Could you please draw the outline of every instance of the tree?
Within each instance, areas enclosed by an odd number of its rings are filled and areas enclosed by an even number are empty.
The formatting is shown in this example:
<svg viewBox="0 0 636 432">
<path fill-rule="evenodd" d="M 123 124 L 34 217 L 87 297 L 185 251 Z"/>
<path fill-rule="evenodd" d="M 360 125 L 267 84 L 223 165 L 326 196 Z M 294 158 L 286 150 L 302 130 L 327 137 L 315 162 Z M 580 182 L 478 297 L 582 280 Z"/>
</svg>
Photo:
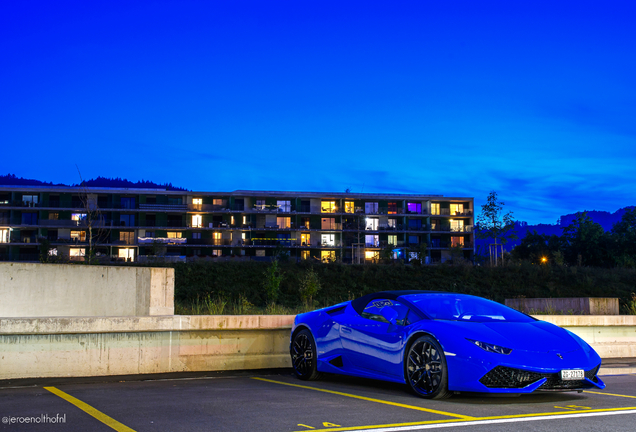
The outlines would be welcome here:
<svg viewBox="0 0 636 432">
<path fill-rule="evenodd" d="M 277 259 L 273 259 L 272 263 L 267 268 L 263 274 L 264 277 L 263 284 L 267 298 L 267 299 L 271 304 L 275 303 L 280 293 L 280 286 L 283 279 L 283 276 L 280 270 L 279 263 Z"/>
<path fill-rule="evenodd" d="M 497 192 L 493 190 L 489 193 L 486 204 L 482 205 L 482 209 L 480 214 L 477 219 L 478 229 L 475 234 L 478 238 L 485 239 L 493 239 L 495 243 L 490 245 L 489 252 L 491 263 L 493 265 L 498 265 L 499 261 L 499 256 L 503 254 L 503 245 L 509 240 L 518 239 L 514 227 L 513 212 L 503 213 L 503 208 L 505 204 L 503 201 L 498 201 Z"/>
<path fill-rule="evenodd" d="M 625 212 L 621 220 L 613 226 L 611 234 L 614 240 L 615 250 L 614 260 L 619 266 L 632 268 L 636 267 L 636 207 Z"/>
<path fill-rule="evenodd" d="M 586 212 L 578 213 L 571 224 L 563 228 L 563 236 L 566 246 L 566 260 L 571 264 L 590 266 L 602 266 L 608 264 L 609 250 L 608 251 L 609 236 L 606 235 L 601 225 L 592 221 Z"/>
<path fill-rule="evenodd" d="M 80 185 L 80 192 L 79 197 L 85 212 L 84 218 L 77 223 L 81 226 L 88 229 L 87 238 L 89 245 L 86 255 L 85 261 L 88 265 L 94 263 L 95 257 L 95 252 L 93 244 L 97 244 L 102 241 L 108 236 L 108 232 L 104 229 L 104 219 L 97 203 L 97 195 L 90 194 L 85 182 L 82 178 L 80 170 L 76 165 L 81 182 Z"/>
<path fill-rule="evenodd" d="M 511 254 L 514 259 L 521 260 L 529 260 L 535 263 L 541 263 L 544 257 L 550 262 L 556 259 L 557 253 L 560 253 L 559 260 L 562 265 L 563 256 L 562 251 L 564 248 L 562 239 L 556 235 L 538 234 L 536 230 L 527 233 L 519 245 L 514 248 Z"/>
<path fill-rule="evenodd" d="M 315 273 L 313 267 L 309 267 L 305 273 L 300 281 L 299 292 L 305 308 L 307 310 L 313 309 L 313 299 L 321 288 L 321 285 L 319 277 L 317 273 Z"/>
</svg>

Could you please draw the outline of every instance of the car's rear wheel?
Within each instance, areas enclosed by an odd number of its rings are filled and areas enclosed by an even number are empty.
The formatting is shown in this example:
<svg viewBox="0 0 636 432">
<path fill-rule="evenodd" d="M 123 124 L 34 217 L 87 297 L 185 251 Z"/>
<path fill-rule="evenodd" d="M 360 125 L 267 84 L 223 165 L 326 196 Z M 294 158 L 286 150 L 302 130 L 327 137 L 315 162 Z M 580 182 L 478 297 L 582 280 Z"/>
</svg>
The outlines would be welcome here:
<svg viewBox="0 0 636 432">
<path fill-rule="evenodd" d="M 416 339 L 409 347 L 404 358 L 405 372 L 405 378 L 411 390 L 419 396 L 431 399 L 442 399 L 450 397 L 452 393 L 448 391 L 448 372 L 444 353 L 438 341 L 427 334 Z"/>
<path fill-rule="evenodd" d="M 302 329 L 294 335 L 291 346 L 291 359 L 295 375 L 302 380 L 314 380 L 318 378 L 320 374 L 317 370 L 316 353 L 317 353 L 314 339 L 310 331 L 306 329 Z"/>
</svg>

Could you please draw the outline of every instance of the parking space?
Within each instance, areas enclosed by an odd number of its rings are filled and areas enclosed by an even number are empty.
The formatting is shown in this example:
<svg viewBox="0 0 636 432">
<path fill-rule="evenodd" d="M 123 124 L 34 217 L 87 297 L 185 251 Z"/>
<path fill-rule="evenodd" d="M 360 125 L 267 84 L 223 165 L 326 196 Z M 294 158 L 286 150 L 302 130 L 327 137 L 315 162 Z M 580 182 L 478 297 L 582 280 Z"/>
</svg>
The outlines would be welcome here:
<svg viewBox="0 0 636 432">
<path fill-rule="evenodd" d="M 636 419 L 636 374 L 603 376 L 608 388 L 598 392 L 570 393 L 544 393 L 515 397 L 501 397 L 461 394 L 442 401 L 424 400 L 407 393 L 404 385 L 330 375 L 319 381 L 301 382 L 285 371 L 244 372 L 214 376 L 97 383 L 61 382 L 41 384 L 27 387 L 5 387 L 0 389 L 0 414 L 3 430 L 126 431 L 322 431 L 391 431 L 432 429 L 470 426 L 471 430 L 509 430 L 515 423 L 514 430 L 554 430 L 557 426 L 564 431 L 595 430 L 633 430 Z"/>
</svg>

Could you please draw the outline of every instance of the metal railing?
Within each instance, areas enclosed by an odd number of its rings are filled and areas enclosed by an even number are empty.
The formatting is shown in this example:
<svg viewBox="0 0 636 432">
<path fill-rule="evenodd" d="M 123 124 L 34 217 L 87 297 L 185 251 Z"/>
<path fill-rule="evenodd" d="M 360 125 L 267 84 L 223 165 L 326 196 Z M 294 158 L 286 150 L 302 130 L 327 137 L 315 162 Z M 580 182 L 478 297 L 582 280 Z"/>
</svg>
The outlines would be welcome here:
<svg viewBox="0 0 636 432">
<path fill-rule="evenodd" d="M 139 209 L 156 211 L 160 210 L 167 211 L 188 211 L 188 204 L 139 204 Z M 113 207 L 114 208 L 122 208 L 121 206 Z"/>
</svg>

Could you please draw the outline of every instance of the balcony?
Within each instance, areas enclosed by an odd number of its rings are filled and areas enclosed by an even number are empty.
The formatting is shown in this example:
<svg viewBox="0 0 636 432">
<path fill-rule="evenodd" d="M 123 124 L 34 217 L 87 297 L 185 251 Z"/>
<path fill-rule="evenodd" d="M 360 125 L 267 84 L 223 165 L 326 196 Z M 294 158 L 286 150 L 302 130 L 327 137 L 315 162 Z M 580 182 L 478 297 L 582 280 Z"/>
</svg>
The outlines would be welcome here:
<svg viewBox="0 0 636 432">
<path fill-rule="evenodd" d="M 139 204 L 139 209 L 149 211 L 188 211 L 188 205 L 182 204 Z M 122 206 L 116 206 L 115 208 L 122 208 Z"/>
<path fill-rule="evenodd" d="M 342 225 L 341 223 L 337 223 L 333 222 L 335 223 L 322 223 L 320 229 L 323 230 L 331 231 L 338 230 L 338 231 L 342 230 Z"/>
<path fill-rule="evenodd" d="M 221 205 L 207 204 L 190 204 L 186 206 L 189 211 L 214 212 L 225 211 L 229 210 L 225 204 Z"/>
<path fill-rule="evenodd" d="M 138 244 L 144 245 L 147 244 L 159 243 L 162 244 L 186 244 L 188 239 L 184 238 L 175 238 L 153 237 L 138 237 L 137 240 Z"/>
<path fill-rule="evenodd" d="M 448 230 L 451 232 L 464 232 L 469 233 L 473 231 L 473 226 L 469 226 L 467 225 L 468 226 L 463 226 L 455 227 L 451 226 Z"/>
</svg>

